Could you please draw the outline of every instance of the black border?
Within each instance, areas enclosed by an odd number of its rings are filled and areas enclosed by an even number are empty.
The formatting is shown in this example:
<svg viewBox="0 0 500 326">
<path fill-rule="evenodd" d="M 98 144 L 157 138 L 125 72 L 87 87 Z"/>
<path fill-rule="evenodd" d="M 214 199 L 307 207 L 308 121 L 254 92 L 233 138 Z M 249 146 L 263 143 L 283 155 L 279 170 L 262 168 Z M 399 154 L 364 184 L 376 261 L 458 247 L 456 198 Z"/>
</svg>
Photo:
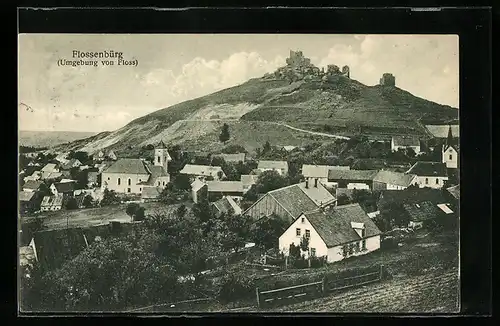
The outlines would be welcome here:
<svg viewBox="0 0 500 326">
<path fill-rule="evenodd" d="M 36 10 L 18 9 L 19 33 L 284 33 L 419 34 L 458 34 L 460 41 L 460 77 L 461 167 L 462 198 L 468 199 L 461 201 L 461 257 L 462 315 L 490 315 L 492 302 L 491 263 L 491 73 L 491 11 L 487 8 L 447 9 L 431 12 L 413 11 L 409 9 L 249 9 L 219 9 L 162 10 L 142 9 L 74 9 Z M 17 311 L 16 298 L 13 304 Z M 435 316 L 429 313 L 422 316 Z M 11 225 L 11 230 L 18 228 Z"/>
</svg>

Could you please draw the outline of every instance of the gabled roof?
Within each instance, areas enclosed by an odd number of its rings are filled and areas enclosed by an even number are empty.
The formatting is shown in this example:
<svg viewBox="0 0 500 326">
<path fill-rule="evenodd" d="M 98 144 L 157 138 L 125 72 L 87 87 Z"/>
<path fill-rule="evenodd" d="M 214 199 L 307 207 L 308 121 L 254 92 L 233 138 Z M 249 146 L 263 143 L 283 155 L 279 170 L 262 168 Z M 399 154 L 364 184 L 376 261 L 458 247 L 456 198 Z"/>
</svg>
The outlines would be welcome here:
<svg viewBox="0 0 500 326">
<path fill-rule="evenodd" d="M 443 152 L 444 152 L 450 148 L 450 147 L 454 149 L 457 153 L 460 153 L 460 145 L 457 143 L 453 143 L 455 144 L 444 144 L 443 147 Z"/>
<path fill-rule="evenodd" d="M 203 182 L 198 179 L 195 179 L 191 184 L 191 186 L 192 190 L 196 192 L 197 191 L 202 188 L 202 187 L 206 185 L 207 184 Z"/>
<path fill-rule="evenodd" d="M 377 170 L 341 170 L 335 169 L 333 170 L 329 170 L 328 175 L 328 180 L 339 180 L 360 181 L 372 181 L 375 176 L 378 172 Z"/>
<path fill-rule="evenodd" d="M 353 204 L 338 206 L 324 212 L 320 211 L 305 213 L 304 214 L 308 220 L 329 248 L 363 239 L 354 229 L 351 224 L 352 222 L 357 223 L 363 223 L 365 231 L 365 238 L 373 237 L 382 233 L 375 224 L 364 211 L 358 203 Z"/>
<path fill-rule="evenodd" d="M 149 165 L 151 164 L 147 165 L 148 171 L 149 169 L 150 176 L 147 182 L 148 185 L 153 185 L 158 177 L 165 177 L 169 175 L 165 170 L 163 166 L 161 166 Z"/>
<path fill-rule="evenodd" d="M 244 162 L 246 157 L 246 154 L 244 153 L 238 153 L 234 154 L 219 154 L 215 155 L 215 157 L 219 157 L 224 159 L 224 161 L 229 162 Z"/>
<path fill-rule="evenodd" d="M 418 137 L 412 136 L 403 136 L 395 135 L 397 136 L 393 136 L 392 139 L 394 146 L 402 146 L 406 147 L 413 146 L 420 146 L 420 141 Z"/>
<path fill-rule="evenodd" d="M 45 196 L 42 201 L 41 206 L 62 206 L 64 197 L 63 198 L 63 194 L 59 194 L 57 195 L 49 196 Z"/>
<path fill-rule="evenodd" d="M 308 177 L 327 178 L 328 176 L 328 171 L 332 169 L 343 170 L 350 170 L 350 166 L 338 166 L 318 165 L 314 165 L 304 164 L 302 167 L 302 174 L 304 177 Z"/>
<path fill-rule="evenodd" d="M 162 188 L 158 187 L 143 187 L 141 195 L 142 200 L 143 199 L 155 199 L 159 197 L 162 191 Z"/>
<path fill-rule="evenodd" d="M 301 214 L 301 213 L 318 209 L 318 205 L 310 198 L 306 194 L 301 188 L 296 185 L 290 186 L 278 189 L 268 192 L 267 196 L 271 196 L 273 198 L 290 214 L 292 218 L 295 218 Z"/>
<path fill-rule="evenodd" d="M 199 176 L 213 176 L 213 177 L 217 176 L 218 172 L 220 171 L 224 172 L 220 166 L 212 166 L 200 165 L 186 164 L 182 170 L 180 172 L 181 174 L 185 174 Z"/>
<path fill-rule="evenodd" d="M 306 189 L 306 182 L 301 183 L 294 185 L 299 188 L 318 206 L 327 205 L 335 201 L 337 199 L 319 182 L 315 188 L 313 184 L 309 184 Z"/>
<path fill-rule="evenodd" d="M 257 180 L 258 180 L 258 176 L 256 175 L 241 175 L 241 179 L 240 179 L 244 186 L 250 186 L 256 184 Z"/>
<path fill-rule="evenodd" d="M 49 163 L 47 164 L 43 167 L 41 171 L 46 172 L 53 172 L 56 168 L 56 164 L 53 163 Z"/>
<path fill-rule="evenodd" d="M 226 196 L 211 204 L 216 208 L 218 212 L 223 213 L 230 214 L 234 214 L 238 215 L 241 214 L 241 209 L 236 203 L 230 196 Z"/>
<path fill-rule="evenodd" d="M 286 161 L 274 161 L 266 160 L 263 160 L 259 161 L 257 169 L 288 169 L 288 162 Z"/>
<path fill-rule="evenodd" d="M 405 173 L 390 171 L 382 170 L 377 173 L 373 179 L 373 181 L 392 185 L 402 186 L 406 187 L 411 185 L 411 181 L 417 176 L 414 174 L 405 174 Z"/>
<path fill-rule="evenodd" d="M 46 175 L 45 179 L 57 179 L 63 176 L 64 174 L 60 172 L 54 172 L 50 173 L 47 177 Z M 69 175 L 69 170 L 68 173 Z"/>
<path fill-rule="evenodd" d="M 424 187 L 426 188 L 408 188 L 404 190 L 383 190 L 380 192 L 379 203 L 382 201 L 386 203 L 407 204 L 412 204 L 427 201 L 437 204 L 447 203 L 448 202 L 443 193 L 440 189 L 435 189 Z"/>
<path fill-rule="evenodd" d="M 211 192 L 235 193 L 237 192 L 242 193 L 243 191 L 243 183 L 240 181 L 207 181 L 208 191 Z"/>
<path fill-rule="evenodd" d="M 414 174 L 420 176 L 447 177 L 447 169 L 445 163 L 435 162 L 431 162 L 417 161 L 406 173 L 410 174 Z"/>
<path fill-rule="evenodd" d="M 439 210 L 437 205 L 429 201 L 425 201 L 420 203 L 408 204 L 404 204 L 403 206 L 411 221 L 419 222 L 435 218 L 444 213 Z"/>
<path fill-rule="evenodd" d="M 460 185 L 455 185 L 457 186 L 454 186 L 447 188 L 447 191 L 455 198 L 459 200 L 460 198 Z"/>
<path fill-rule="evenodd" d="M 42 181 L 36 180 L 28 180 L 23 186 L 22 188 L 25 189 L 30 189 L 35 190 L 39 189 L 39 188 L 43 183 Z"/>
<path fill-rule="evenodd" d="M 146 175 L 150 173 L 145 166 L 145 164 L 142 160 L 138 159 L 120 159 L 109 167 L 109 168 L 104 171 L 104 173 L 112 173 L 135 174 L 142 174 Z"/>
<path fill-rule="evenodd" d="M 74 158 L 62 164 L 62 168 L 67 169 L 69 169 L 75 166 L 83 164 L 77 159 Z"/>
<path fill-rule="evenodd" d="M 98 174 L 100 173 L 93 171 L 89 172 L 88 173 L 88 181 L 91 182 L 96 182 L 97 180 Z"/>
<path fill-rule="evenodd" d="M 55 183 L 53 184 L 55 187 L 58 193 L 66 193 L 73 192 L 75 189 L 75 184 L 72 182 L 66 182 L 62 183 Z"/>
<path fill-rule="evenodd" d="M 22 202 L 28 202 L 32 200 L 35 194 L 35 192 L 20 191 L 19 194 L 19 201 Z"/>
</svg>

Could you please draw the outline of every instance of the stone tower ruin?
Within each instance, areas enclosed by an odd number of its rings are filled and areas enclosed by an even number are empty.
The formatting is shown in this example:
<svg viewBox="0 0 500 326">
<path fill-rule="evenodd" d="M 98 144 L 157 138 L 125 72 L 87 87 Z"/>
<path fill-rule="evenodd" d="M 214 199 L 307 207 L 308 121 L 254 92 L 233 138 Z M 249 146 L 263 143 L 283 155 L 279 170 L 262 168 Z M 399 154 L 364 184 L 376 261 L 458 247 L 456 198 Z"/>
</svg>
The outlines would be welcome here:
<svg viewBox="0 0 500 326">
<path fill-rule="evenodd" d="M 342 75 L 343 75 L 348 78 L 350 78 L 350 70 L 349 66 L 346 65 L 342 67 Z"/>
<path fill-rule="evenodd" d="M 390 73 L 384 73 L 380 79 L 379 84 L 383 86 L 395 86 L 395 77 Z"/>
</svg>

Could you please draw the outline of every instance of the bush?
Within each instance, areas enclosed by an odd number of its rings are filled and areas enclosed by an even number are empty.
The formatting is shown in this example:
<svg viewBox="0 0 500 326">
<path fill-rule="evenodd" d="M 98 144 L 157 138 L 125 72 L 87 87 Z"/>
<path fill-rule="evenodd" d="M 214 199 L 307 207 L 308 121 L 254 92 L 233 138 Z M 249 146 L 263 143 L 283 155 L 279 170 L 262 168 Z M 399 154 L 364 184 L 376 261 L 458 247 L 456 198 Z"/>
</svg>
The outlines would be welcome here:
<svg viewBox="0 0 500 326">
<path fill-rule="evenodd" d="M 246 275 L 242 273 L 226 272 L 223 276 L 219 281 L 217 285 L 217 296 L 220 301 L 224 303 L 234 302 L 241 299 L 245 299 L 252 298 L 254 294 L 254 285 L 252 279 Z"/>
</svg>

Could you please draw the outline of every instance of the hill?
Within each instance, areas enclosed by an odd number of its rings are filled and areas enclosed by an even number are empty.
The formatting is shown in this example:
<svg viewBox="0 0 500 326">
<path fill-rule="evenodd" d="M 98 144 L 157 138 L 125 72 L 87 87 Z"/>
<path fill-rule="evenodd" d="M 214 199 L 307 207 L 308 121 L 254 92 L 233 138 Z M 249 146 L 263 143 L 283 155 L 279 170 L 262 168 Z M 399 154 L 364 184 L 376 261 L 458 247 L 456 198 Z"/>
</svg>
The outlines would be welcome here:
<svg viewBox="0 0 500 326">
<path fill-rule="evenodd" d="M 65 143 L 73 142 L 77 140 L 87 139 L 90 137 L 95 135 L 97 133 L 89 132 L 80 132 L 58 131 L 19 131 L 19 137 L 18 141 L 19 145 L 38 147 L 49 147 L 59 145 Z"/>
<path fill-rule="evenodd" d="M 350 78 L 345 66 L 341 72 L 336 66 L 329 66 L 326 74 L 308 62 L 302 65 L 301 58 L 296 58 L 273 74 L 250 80 L 242 84 L 159 110 L 134 120 L 118 130 L 76 143 L 72 143 L 70 147 L 92 152 L 109 148 L 119 153 L 130 151 L 161 140 L 170 144 L 180 144 L 190 149 L 222 147 L 217 138 L 223 123 L 230 125 L 231 143 L 237 143 L 251 150 L 266 141 L 276 145 L 303 145 L 313 138 L 324 137 L 310 132 L 319 132 L 348 137 L 360 133 L 376 138 L 385 137 L 396 134 L 412 134 L 424 137 L 428 135 L 421 121 L 430 124 L 438 124 L 458 118 L 458 110 L 417 97 L 393 84 L 386 85 L 368 86 Z"/>
</svg>

